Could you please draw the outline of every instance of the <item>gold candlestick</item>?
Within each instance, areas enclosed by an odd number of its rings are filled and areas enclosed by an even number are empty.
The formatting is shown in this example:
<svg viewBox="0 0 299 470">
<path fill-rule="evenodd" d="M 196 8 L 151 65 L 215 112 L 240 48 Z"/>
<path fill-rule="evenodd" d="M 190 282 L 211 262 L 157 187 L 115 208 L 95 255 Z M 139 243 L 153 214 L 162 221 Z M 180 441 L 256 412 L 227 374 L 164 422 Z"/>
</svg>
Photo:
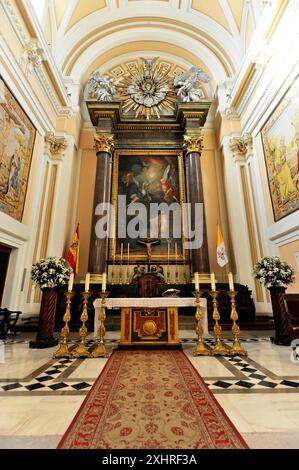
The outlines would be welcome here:
<svg viewBox="0 0 299 470">
<path fill-rule="evenodd" d="M 203 328 L 201 324 L 201 313 L 200 300 L 201 292 L 203 291 L 197 290 L 195 291 L 196 303 L 196 313 L 195 317 L 197 322 L 196 332 L 198 337 L 196 349 L 193 352 L 193 356 L 206 355 L 210 355 L 210 352 L 206 347 L 202 338 L 203 334 Z"/>
<path fill-rule="evenodd" d="M 75 358 L 84 357 L 91 357 L 90 353 L 87 349 L 85 343 L 88 332 L 87 328 L 85 324 L 88 320 L 88 309 L 87 311 L 88 300 L 91 294 L 90 292 L 84 292 L 82 293 L 83 301 L 83 309 L 82 313 L 80 317 L 80 321 L 82 322 L 82 325 L 79 330 L 79 335 L 81 339 L 81 341 L 78 347 L 72 353 L 72 357 L 77 357 Z"/>
<path fill-rule="evenodd" d="M 98 318 L 99 322 L 98 333 L 98 344 L 96 348 L 92 353 L 91 356 L 94 357 L 107 357 L 107 354 L 105 344 L 105 335 L 106 331 L 105 327 L 106 311 L 105 313 L 106 303 L 106 299 L 109 294 L 108 292 L 100 292 L 101 298 L 101 305 L 100 312 Z"/>
<path fill-rule="evenodd" d="M 71 304 L 71 300 L 74 295 L 74 293 L 69 291 L 65 293 L 66 299 L 66 310 L 63 317 L 63 322 L 64 320 L 65 324 L 61 330 L 61 336 L 62 340 L 60 344 L 59 349 L 54 353 L 53 358 L 57 358 L 66 357 L 68 358 L 72 356 L 68 348 L 67 341 L 70 332 L 68 324 L 71 319 L 71 310 L 70 308 Z"/>
<path fill-rule="evenodd" d="M 235 298 L 237 294 L 237 292 L 233 290 L 229 290 L 229 294 L 231 301 L 231 315 L 230 317 L 233 322 L 232 329 L 233 341 L 233 345 L 231 349 L 230 350 L 230 354 L 233 355 L 247 355 L 247 351 L 241 347 L 240 340 L 239 342 L 240 329 L 236 322 L 238 319 L 238 314 L 236 309 L 236 305 Z"/>
<path fill-rule="evenodd" d="M 218 323 L 220 319 L 220 316 L 218 308 L 219 305 L 217 299 L 219 292 L 220 291 L 213 290 L 210 292 L 213 300 L 213 318 L 215 322 L 214 328 L 215 344 L 214 349 L 213 347 L 212 354 L 215 355 L 225 355 L 229 354 L 229 349 L 227 348 L 226 347 L 221 339 L 222 333 L 222 329 L 220 324 Z"/>
</svg>

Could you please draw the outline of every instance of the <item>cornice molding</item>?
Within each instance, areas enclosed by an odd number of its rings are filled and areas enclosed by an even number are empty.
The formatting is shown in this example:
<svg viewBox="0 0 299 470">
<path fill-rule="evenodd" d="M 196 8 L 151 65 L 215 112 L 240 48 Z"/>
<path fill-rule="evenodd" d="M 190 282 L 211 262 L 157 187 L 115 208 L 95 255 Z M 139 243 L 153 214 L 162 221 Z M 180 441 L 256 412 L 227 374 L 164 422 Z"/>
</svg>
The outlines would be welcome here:
<svg viewBox="0 0 299 470">
<path fill-rule="evenodd" d="M 31 71 L 35 72 L 56 114 L 60 117 L 70 117 L 74 114 L 71 107 L 61 105 L 54 89 L 54 86 L 49 76 L 48 71 L 53 68 L 53 59 L 51 59 L 50 54 L 46 47 L 45 41 L 41 33 L 40 35 L 36 33 L 36 37 L 32 37 L 33 31 L 28 32 L 24 26 L 24 24 L 21 20 L 19 12 L 16 10 L 16 6 L 9 0 L 2 0 L 2 5 L 6 14 L 7 18 L 11 25 L 24 50 L 24 53 L 21 61 L 24 65 L 26 76 L 29 70 L 28 61 L 29 60 Z M 59 72 L 57 71 L 51 75 L 55 75 L 55 79 L 58 79 Z M 60 92 L 66 94 L 65 90 L 62 92 L 58 84 L 57 89 L 59 88 Z M 22 8 L 24 11 L 24 4 Z"/>
</svg>

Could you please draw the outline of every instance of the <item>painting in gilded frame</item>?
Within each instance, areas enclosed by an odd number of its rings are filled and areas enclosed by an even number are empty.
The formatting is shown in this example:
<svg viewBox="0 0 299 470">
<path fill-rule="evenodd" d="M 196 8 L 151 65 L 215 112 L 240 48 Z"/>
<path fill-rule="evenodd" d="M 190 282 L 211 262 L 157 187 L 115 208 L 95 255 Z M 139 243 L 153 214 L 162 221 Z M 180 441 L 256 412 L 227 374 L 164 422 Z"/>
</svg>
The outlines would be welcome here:
<svg viewBox="0 0 299 470">
<path fill-rule="evenodd" d="M 31 161 L 36 132 L 35 128 L 28 117 L 0 76 L 0 211 L 10 216 L 18 221 L 22 221 L 23 212 L 28 182 Z"/>
<path fill-rule="evenodd" d="M 146 251 L 144 245 L 139 245 L 138 241 L 143 240 L 130 238 L 127 233 L 125 237 L 119 237 L 118 225 L 119 217 L 116 198 L 120 195 L 125 197 L 126 207 L 133 202 L 142 203 L 147 209 L 147 237 L 150 238 L 152 222 L 150 212 L 150 203 L 160 204 L 165 203 L 169 205 L 177 202 L 180 206 L 184 201 L 184 175 L 182 153 L 173 151 L 147 151 L 125 150 L 115 152 L 114 160 L 112 198 L 115 209 L 115 230 L 116 236 L 112 239 L 110 247 L 110 256 L 113 260 L 120 261 L 123 252 L 122 262 L 127 262 L 128 243 L 130 254 L 130 262 L 142 262 L 146 260 Z M 179 238 L 172 231 L 172 218 L 170 223 L 169 238 L 161 238 L 161 224 L 163 224 L 163 215 L 159 214 L 159 235 L 160 243 L 152 246 L 152 261 L 182 261 L 184 257 L 182 234 Z M 126 227 L 133 217 L 126 215 Z"/>
<path fill-rule="evenodd" d="M 262 139 L 270 193 L 275 222 L 299 209 L 299 78 L 297 78 L 291 86 L 266 123 L 262 130 Z"/>
</svg>

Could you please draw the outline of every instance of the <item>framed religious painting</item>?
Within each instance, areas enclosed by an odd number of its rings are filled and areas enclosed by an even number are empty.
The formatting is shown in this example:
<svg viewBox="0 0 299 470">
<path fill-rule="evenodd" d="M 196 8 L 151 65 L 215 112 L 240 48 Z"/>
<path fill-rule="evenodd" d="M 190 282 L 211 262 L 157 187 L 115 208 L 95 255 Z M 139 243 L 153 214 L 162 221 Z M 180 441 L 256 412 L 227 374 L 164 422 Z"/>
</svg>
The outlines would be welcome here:
<svg viewBox="0 0 299 470">
<path fill-rule="evenodd" d="M 297 78 L 291 86 L 266 123 L 261 132 L 270 193 L 275 222 L 299 209 L 299 78 Z"/>
<path fill-rule="evenodd" d="M 32 123 L 24 111 L 3 80 L 0 75 L 0 210 L 18 221 L 22 221 L 30 168 L 35 138 L 36 130 Z"/>
<path fill-rule="evenodd" d="M 171 150 L 161 151 L 120 150 L 115 152 L 114 158 L 112 196 L 112 201 L 114 208 L 114 225 L 113 229 L 114 235 L 110 243 L 110 261 L 121 263 L 164 262 L 182 262 L 185 258 L 185 253 L 183 248 L 182 211 L 182 205 L 185 199 L 183 157 L 181 152 Z"/>
</svg>

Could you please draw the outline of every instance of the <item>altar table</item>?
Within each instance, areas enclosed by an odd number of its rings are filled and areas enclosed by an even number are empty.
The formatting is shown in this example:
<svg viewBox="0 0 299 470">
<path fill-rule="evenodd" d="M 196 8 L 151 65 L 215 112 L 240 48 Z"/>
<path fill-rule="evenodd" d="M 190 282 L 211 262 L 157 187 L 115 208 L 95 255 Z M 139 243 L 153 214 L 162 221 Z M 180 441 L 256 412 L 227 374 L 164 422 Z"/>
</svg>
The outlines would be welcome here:
<svg viewBox="0 0 299 470">
<path fill-rule="evenodd" d="M 186 298 L 162 297 L 141 298 L 106 298 L 106 305 L 107 309 L 116 308 L 121 308 L 121 331 L 120 346 L 155 345 L 173 346 L 180 345 L 180 341 L 178 332 L 179 328 L 178 307 L 191 307 L 195 316 L 196 301 L 194 297 Z M 207 300 L 203 298 L 200 299 L 201 315 L 201 324 L 203 328 L 203 334 L 208 336 Z M 95 311 L 95 320 L 94 324 L 95 332 L 95 336 L 97 336 L 98 324 L 98 318 L 101 306 L 101 299 L 96 299 L 94 303 Z M 197 324 L 194 321 L 194 330 Z"/>
</svg>

